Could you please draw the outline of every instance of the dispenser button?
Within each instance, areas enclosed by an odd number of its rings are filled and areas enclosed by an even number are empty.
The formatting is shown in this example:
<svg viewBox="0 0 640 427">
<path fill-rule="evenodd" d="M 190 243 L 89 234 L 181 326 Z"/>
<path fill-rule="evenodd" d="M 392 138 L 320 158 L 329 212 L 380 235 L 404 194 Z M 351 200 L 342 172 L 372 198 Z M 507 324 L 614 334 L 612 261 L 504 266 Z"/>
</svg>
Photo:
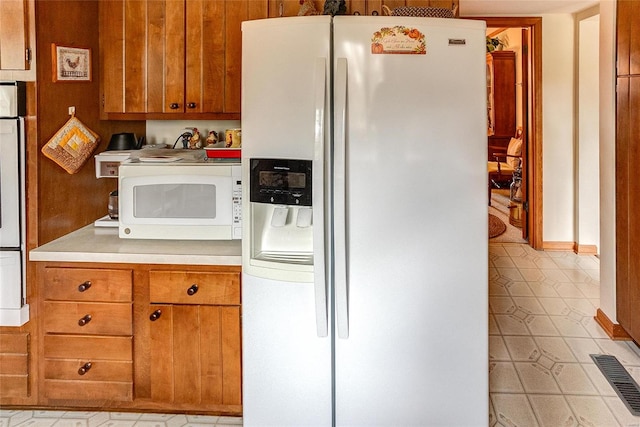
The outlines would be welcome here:
<svg viewBox="0 0 640 427">
<path fill-rule="evenodd" d="M 298 213 L 296 221 L 296 226 L 301 228 L 305 228 L 311 226 L 312 214 L 312 209 L 310 208 L 299 208 Z"/>
<path fill-rule="evenodd" d="M 281 227 L 285 225 L 288 214 L 288 208 L 284 207 L 275 207 L 273 213 L 271 220 L 271 226 L 276 227 Z"/>
</svg>

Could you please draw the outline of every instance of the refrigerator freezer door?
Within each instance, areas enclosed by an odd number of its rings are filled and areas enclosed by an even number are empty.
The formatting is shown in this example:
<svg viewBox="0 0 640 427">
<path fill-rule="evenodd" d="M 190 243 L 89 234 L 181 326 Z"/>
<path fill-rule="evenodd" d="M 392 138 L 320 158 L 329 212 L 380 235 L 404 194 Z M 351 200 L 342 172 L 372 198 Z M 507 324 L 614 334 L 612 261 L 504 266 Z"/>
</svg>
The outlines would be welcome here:
<svg viewBox="0 0 640 427">
<path fill-rule="evenodd" d="M 328 148 L 325 142 L 327 133 L 326 102 L 329 97 L 330 39 L 330 17 L 315 16 L 303 18 L 294 17 L 244 22 L 243 27 L 242 146 L 243 178 L 243 272 L 242 280 L 243 328 L 243 422 L 245 426 L 330 426 L 332 422 L 331 338 L 328 326 L 324 257 L 326 241 L 324 215 L 326 181 L 323 177 L 328 167 L 324 161 Z M 312 160 L 312 214 L 305 208 L 292 206 L 262 205 L 250 202 L 250 158 Z M 265 235 L 265 230 L 282 237 L 278 242 L 285 242 L 313 226 L 313 264 L 288 265 L 284 262 L 254 262 L 252 242 Z M 271 220 L 259 222 L 256 212 L 264 210 L 285 209 L 297 215 L 289 215 L 273 227 Z"/>
<path fill-rule="evenodd" d="M 344 247 L 336 237 L 334 257 L 345 259 L 348 324 L 348 338 L 335 340 L 335 414 L 337 426 L 440 425 L 485 425 L 488 421 L 488 266 L 486 178 L 485 23 L 460 20 L 387 17 L 334 18 L 334 62 L 347 61 L 347 82 L 344 190 L 346 203 L 345 212 L 336 212 L 334 222 L 345 221 Z M 409 36 L 417 53 L 381 53 L 382 46 L 373 46 L 373 41 L 391 34 L 383 50 L 397 48 L 402 35 Z M 424 40 L 426 53 L 419 53 Z"/>
</svg>

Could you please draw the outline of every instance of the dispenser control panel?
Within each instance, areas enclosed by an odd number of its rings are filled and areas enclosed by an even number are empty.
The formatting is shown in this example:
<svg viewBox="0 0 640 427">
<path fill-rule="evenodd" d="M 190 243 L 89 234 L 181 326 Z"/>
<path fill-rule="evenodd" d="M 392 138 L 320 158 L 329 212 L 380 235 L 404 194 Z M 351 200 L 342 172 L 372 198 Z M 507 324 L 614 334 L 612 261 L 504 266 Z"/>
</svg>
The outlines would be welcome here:
<svg viewBox="0 0 640 427">
<path fill-rule="evenodd" d="M 308 160 L 252 158 L 250 162 L 250 201 L 253 202 L 285 205 L 306 206 L 312 206 L 312 161 Z"/>
</svg>

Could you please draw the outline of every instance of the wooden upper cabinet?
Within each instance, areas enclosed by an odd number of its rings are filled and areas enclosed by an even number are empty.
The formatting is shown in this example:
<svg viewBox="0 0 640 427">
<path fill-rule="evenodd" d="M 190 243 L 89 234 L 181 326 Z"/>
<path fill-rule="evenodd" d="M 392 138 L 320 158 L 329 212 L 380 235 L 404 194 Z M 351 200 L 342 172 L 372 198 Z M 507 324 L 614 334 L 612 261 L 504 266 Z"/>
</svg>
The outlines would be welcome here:
<svg viewBox="0 0 640 427">
<path fill-rule="evenodd" d="M 28 0 L 0 0 L 0 70 L 28 70 L 30 65 L 28 57 L 29 42 L 28 23 Z"/>
<path fill-rule="evenodd" d="M 435 7 L 451 9 L 456 9 L 456 18 L 458 15 L 458 8 L 459 0 L 346 0 L 347 15 L 383 15 L 383 4 L 392 10 L 397 7 L 406 6 L 431 7 Z M 269 17 L 288 16 L 294 16 L 298 15 L 300 8 L 300 4 L 299 0 L 269 0 Z M 324 0 L 313 0 L 316 10 L 322 13 L 324 5 Z"/>
<path fill-rule="evenodd" d="M 225 62 L 225 2 L 200 0 L 191 0 L 186 3 L 186 14 L 185 37 L 186 46 L 185 55 L 185 94 L 186 111 L 201 113 L 206 112 L 229 112 L 224 108 Z"/>
<path fill-rule="evenodd" d="M 640 246 L 640 218 L 636 213 L 640 208 L 640 188 L 637 183 L 635 170 L 640 159 L 640 3 L 635 0 L 617 0 L 617 42 L 616 133 L 615 155 L 616 163 L 616 299 L 617 307 L 616 318 L 620 325 L 636 342 L 640 342 L 640 318 L 637 313 L 640 302 L 640 266 L 637 260 L 638 247 Z"/>
<path fill-rule="evenodd" d="M 617 76 L 636 75 L 640 75 L 640 3 L 636 0 L 618 0 L 617 5 Z"/>
<path fill-rule="evenodd" d="M 515 52 L 511 51 L 494 51 L 487 55 L 488 72 L 489 72 L 488 78 L 491 83 L 489 102 L 489 107 L 491 111 L 491 116 L 492 121 L 490 125 L 491 136 L 510 138 L 515 135 L 516 125 L 516 75 Z"/>
<path fill-rule="evenodd" d="M 140 113 L 168 118 L 189 117 L 205 114 L 240 114 L 241 58 L 241 22 L 250 19 L 266 18 L 268 13 L 268 0 L 239 0 L 219 1 L 197 0 L 167 0 L 163 2 L 148 0 L 114 0 L 100 3 L 100 27 L 103 103 L 103 113 Z"/>
</svg>

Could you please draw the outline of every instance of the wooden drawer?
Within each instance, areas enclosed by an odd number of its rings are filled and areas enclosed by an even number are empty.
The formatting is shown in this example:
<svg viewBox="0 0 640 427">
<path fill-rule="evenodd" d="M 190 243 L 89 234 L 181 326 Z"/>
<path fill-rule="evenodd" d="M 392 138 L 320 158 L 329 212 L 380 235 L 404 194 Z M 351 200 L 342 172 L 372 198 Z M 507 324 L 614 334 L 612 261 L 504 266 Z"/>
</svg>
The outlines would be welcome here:
<svg viewBox="0 0 640 427">
<path fill-rule="evenodd" d="M 116 401 L 133 401 L 133 386 L 132 382 L 96 381 L 58 380 L 44 379 L 44 396 L 50 399 L 63 399 L 86 400 L 96 402 L 96 405 L 105 406 L 105 400 Z"/>
<path fill-rule="evenodd" d="M 6 375 L 10 376 L 15 375 L 28 375 L 28 354 L 0 354 L 0 382 L 3 381 L 2 377 Z"/>
<path fill-rule="evenodd" d="M 62 380 L 87 381 L 101 381 L 132 382 L 133 374 L 132 361 L 109 361 L 81 359 L 45 359 L 45 379 Z"/>
<path fill-rule="evenodd" d="M 193 304 L 218 305 L 240 305 L 240 273 L 210 272 L 168 271 L 149 271 L 150 289 L 150 302 L 157 303 Z"/>
<path fill-rule="evenodd" d="M 112 335 L 132 335 L 132 303 L 96 303 L 74 302 L 60 302 L 44 301 L 43 306 L 43 320 L 44 332 L 49 333 L 97 334 Z"/>
<path fill-rule="evenodd" d="M 28 376 L 28 349 L 29 335 L 24 333 L 0 334 L 0 382 L 5 380 L 4 376 L 14 376 L 19 375 Z"/>
<path fill-rule="evenodd" d="M 0 335 L 0 396 L 5 397 L 23 397 L 28 396 L 29 362 L 29 334 L 25 333 L 4 333 Z"/>
<path fill-rule="evenodd" d="M 17 397 L 23 397 L 29 396 L 29 392 L 28 375 L 8 376 L 0 376 L 0 395 L 2 398 Z"/>
<path fill-rule="evenodd" d="M 45 335 L 43 347 L 45 359 L 80 359 L 86 361 L 108 360 L 123 361 L 132 361 L 132 337 L 88 336 L 66 335 L 61 334 L 59 335 Z"/>
<path fill-rule="evenodd" d="M 97 301 L 114 302 L 130 302 L 132 298 L 132 270 L 126 270 L 69 268 L 48 267 L 44 269 L 43 295 L 45 300 Z"/>
</svg>

